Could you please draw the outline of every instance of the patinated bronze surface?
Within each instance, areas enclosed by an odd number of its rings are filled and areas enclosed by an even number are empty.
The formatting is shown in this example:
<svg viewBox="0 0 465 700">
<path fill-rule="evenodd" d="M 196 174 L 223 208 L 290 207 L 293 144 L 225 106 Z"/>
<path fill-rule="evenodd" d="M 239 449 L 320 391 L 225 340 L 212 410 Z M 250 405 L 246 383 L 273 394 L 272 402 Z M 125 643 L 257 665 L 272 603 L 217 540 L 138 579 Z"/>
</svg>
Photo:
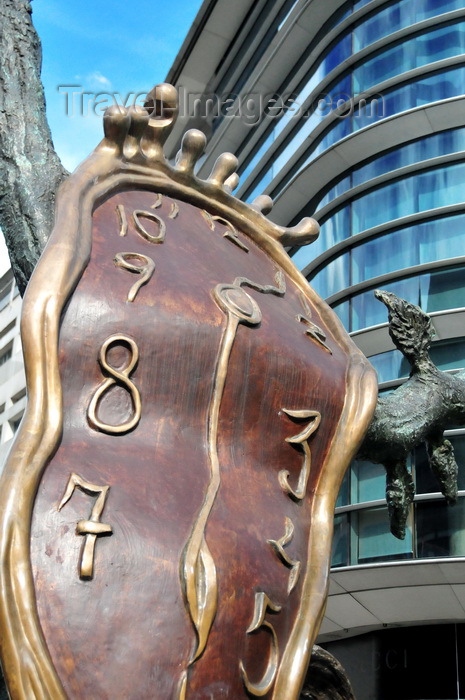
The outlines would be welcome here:
<svg viewBox="0 0 465 700">
<path fill-rule="evenodd" d="M 415 486 L 408 464 L 409 457 L 414 449 L 424 442 L 429 466 L 437 481 L 438 486 L 448 503 L 453 504 L 457 498 L 457 486 L 458 466 L 455 458 L 453 445 L 444 435 L 445 429 L 465 423 L 465 371 L 452 374 L 439 370 L 434 364 L 429 353 L 435 331 L 432 320 L 421 308 L 386 291 L 377 290 L 374 295 L 387 306 L 389 318 L 389 334 L 394 344 L 410 365 L 409 379 L 391 393 L 379 397 L 373 418 L 359 452 L 358 458 L 384 464 L 386 471 L 386 497 L 392 534 L 401 539 L 405 538 L 407 522 L 415 494 Z"/>
<path fill-rule="evenodd" d="M 325 604 L 334 503 L 342 476 L 363 435 L 377 399 L 374 372 L 346 335 L 335 316 L 308 286 L 286 255 L 282 244 L 307 242 L 316 236 L 316 224 L 309 219 L 293 230 L 282 229 L 262 216 L 269 203 L 260 199 L 253 209 L 237 201 L 227 190 L 237 161 L 229 153 L 220 158 L 208 182 L 197 181 L 191 171 L 205 141 L 198 131 L 187 134 L 175 169 L 164 161 L 161 147 L 175 116 L 149 120 L 144 111 L 112 111 L 106 116 L 106 139 L 62 189 L 55 231 L 33 277 L 24 306 L 23 329 L 30 397 L 29 407 L 4 475 L 1 492 L 3 509 L 1 625 L 3 661 L 12 698 L 99 698 L 198 700 L 260 697 L 297 700 Z M 172 89 L 163 85 L 156 96 L 168 106 L 175 104 Z"/>
</svg>

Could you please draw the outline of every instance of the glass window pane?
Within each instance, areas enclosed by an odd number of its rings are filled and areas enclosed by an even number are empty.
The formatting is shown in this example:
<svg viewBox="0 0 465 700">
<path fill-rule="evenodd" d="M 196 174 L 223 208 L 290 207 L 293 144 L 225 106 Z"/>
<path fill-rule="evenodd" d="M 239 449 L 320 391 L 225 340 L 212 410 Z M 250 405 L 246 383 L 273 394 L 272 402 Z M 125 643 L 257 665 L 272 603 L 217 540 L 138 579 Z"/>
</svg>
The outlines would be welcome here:
<svg viewBox="0 0 465 700">
<path fill-rule="evenodd" d="M 463 267 L 459 267 L 403 279 L 384 285 L 383 288 L 410 302 L 418 305 L 427 312 L 458 308 L 463 305 Z M 373 290 L 354 295 L 351 299 L 351 327 L 352 331 L 387 322 L 387 313 L 385 307 L 374 296 Z M 444 369 L 453 369 L 455 366 L 444 366 Z M 461 357 L 462 350 L 456 349 L 460 354 L 456 359 Z"/>
<path fill-rule="evenodd" d="M 344 477 L 338 496 L 336 503 L 336 508 L 349 504 L 350 500 L 349 486 L 350 484 L 350 469 L 348 469 Z"/>
<path fill-rule="evenodd" d="M 405 540 L 400 540 L 393 536 L 390 530 L 387 508 L 375 508 L 355 512 L 351 515 L 358 521 L 358 564 L 395 559 L 407 559 L 413 557 L 412 544 L 412 536 L 410 528 L 407 529 Z"/>
<path fill-rule="evenodd" d="M 459 163 L 429 171 L 420 172 L 376 189 L 353 200 L 352 205 L 352 235 L 394 219 L 400 218 L 418 212 L 459 203 L 465 201 L 465 192 L 462 184 L 465 179 L 465 163 Z"/>
<path fill-rule="evenodd" d="M 345 329 L 349 332 L 351 331 L 350 324 L 350 301 L 346 301 L 334 305 L 332 308 L 341 321 Z"/>
<path fill-rule="evenodd" d="M 414 178 L 409 177 L 380 188 L 353 200 L 352 205 L 352 234 L 355 234 L 391 220 L 407 216 L 415 211 L 416 191 Z"/>
<path fill-rule="evenodd" d="M 352 331 L 371 326 L 387 322 L 388 318 L 386 307 L 379 301 L 375 298 L 373 289 L 353 296 L 351 300 L 351 304 L 352 316 L 351 320 L 352 326 Z M 383 289 L 393 292 L 398 296 L 412 303 L 419 304 L 419 281 L 418 277 L 407 278 L 383 285 Z"/>
<path fill-rule="evenodd" d="M 463 2 L 459 0 L 401 0 L 392 4 L 385 9 L 378 12 L 367 19 L 362 19 L 359 25 L 354 30 L 354 51 L 361 50 L 371 43 L 397 30 L 428 18 L 450 11 L 463 8 Z M 368 0 L 355 0 L 354 5 L 354 11 L 367 4 Z"/>
<path fill-rule="evenodd" d="M 418 22 L 441 13 L 449 12 L 455 9 L 459 9 L 463 8 L 463 4 L 457 0 L 420 0 L 420 2 L 414 2 L 415 14 L 416 21 Z"/>
<path fill-rule="evenodd" d="M 464 201 L 465 194 L 463 190 L 463 180 L 465 173 L 465 164 L 459 163 L 442 168 L 438 168 L 434 170 L 418 173 L 414 176 L 414 180 L 417 186 L 418 200 L 417 211 L 421 211 L 434 208 L 462 202 Z"/>
<path fill-rule="evenodd" d="M 453 153 L 465 150 L 465 128 L 461 128 L 449 130 L 431 135 L 397 149 L 389 152 L 354 170 L 352 174 L 354 186 L 364 183 L 373 178 L 399 168 L 442 155 Z"/>
<path fill-rule="evenodd" d="M 256 166 L 272 144 L 274 139 L 273 132 L 271 132 L 249 161 L 245 168 L 239 168 L 238 172 L 244 182 L 251 173 Z"/>
<path fill-rule="evenodd" d="M 394 350 L 371 356 L 368 359 L 377 372 L 379 382 L 392 381 L 390 380 L 408 376 L 410 372 L 410 366 L 408 362 L 398 350 Z"/>
<path fill-rule="evenodd" d="M 304 168 L 322 152 L 344 137 L 350 130 L 354 132 L 371 124 L 380 119 L 424 104 L 457 96 L 462 94 L 462 86 L 465 81 L 465 67 L 453 68 L 436 75 L 422 76 L 418 81 L 414 81 L 394 90 L 383 92 L 382 100 L 377 109 L 360 112 L 356 108 L 351 118 L 337 120 L 331 124 L 328 131 L 316 147 L 312 146 L 304 162 L 295 171 L 292 176 Z"/>
<path fill-rule="evenodd" d="M 431 502 L 419 502 L 415 504 L 417 556 L 422 558 L 452 556 L 465 556 L 465 498 L 460 498 L 454 506 L 448 506 L 444 500 Z"/>
<path fill-rule="evenodd" d="M 351 236 L 350 209 L 349 205 L 340 209 L 322 224 L 319 239 L 324 247 L 323 250 L 328 250 L 337 243 Z"/>
<path fill-rule="evenodd" d="M 356 330 L 387 322 L 387 315 L 385 309 L 380 308 L 381 305 L 374 295 L 373 290 L 353 296 L 351 300 L 351 332 Z"/>
<path fill-rule="evenodd" d="M 431 347 L 430 352 L 431 359 L 438 368 L 442 370 L 453 369 L 460 369 L 465 368 L 465 338 L 457 338 L 455 339 L 434 342 Z"/>
<path fill-rule="evenodd" d="M 459 466 L 458 473 L 458 490 L 465 490 L 465 436 L 452 436 L 448 438 L 451 442 L 453 446 L 456 460 Z"/>
<path fill-rule="evenodd" d="M 334 567 L 346 566 L 349 562 L 349 527 L 347 514 L 342 514 L 335 516 L 334 521 L 333 549 L 332 550 L 332 561 L 331 566 Z"/>
<path fill-rule="evenodd" d="M 326 204 L 331 203 L 334 199 L 343 194 L 351 187 L 351 177 L 347 176 L 336 183 L 326 194 L 321 200 L 318 204 L 318 209 L 323 208 Z"/>
<path fill-rule="evenodd" d="M 381 82 L 402 73 L 442 59 L 462 54 L 465 48 L 465 24 L 462 19 L 455 24 L 426 31 L 422 34 L 410 38 L 405 41 L 378 54 L 374 57 L 365 61 L 355 68 L 353 72 L 354 86 L 354 93 L 360 93 Z"/>
<path fill-rule="evenodd" d="M 418 212 L 465 201 L 465 191 L 462 184 L 465 179 L 465 162 L 428 172 L 418 173 L 362 195 L 340 209 L 322 223 L 320 236 L 326 251 L 340 240 L 389 221 Z M 387 233 L 352 249 L 354 261 L 354 283 L 385 272 L 439 259 L 444 259 L 460 255 L 462 233 L 465 218 L 463 214 L 430 221 Z M 370 275 L 361 272 L 367 264 L 378 271 Z M 380 259 L 387 267 L 380 265 Z"/>
<path fill-rule="evenodd" d="M 453 257 L 460 255 L 461 247 L 463 244 L 463 232 L 465 225 L 465 215 L 459 215 L 426 222 L 417 226 L 418 234 L 418 243 L 419 249 L 418 254 L 419 264 Z"/>
<path fill-rule="evenodd" d="M 425 443 L 416 448 L 415 453 L 415 476 L 416 492 L 419 494 L 440 492 L 440 487 L 438 482 L 430 468 L 427 456 Z M 463 467 L 465 464 L 465 435 L 461 436 L 451 436 L 447 438 L 452 444 L 454 451 L 456 461 L 459 467 L 457 482 L 458 490 L 465 490 L 465 470 Z"/>
<path fill-rule="evenodd" d="M 355 460 L 352 465 L 351 494 L 351 503 L 358 503 L 376 500 L 385 498 L 386 480 L 386 472 L 383 465 L 365 461 Z"/>
<path fill-rule="evenodd" d="M 314 246 L 301 246 L 292 256 L 292 260 L 294 264 L 299 270 L 303 270 L 307 265 L 315 259 L 315 255 L 313 250 L 310 249 Z"/>
<path fill-rule="evenodd" d="M 420 277 L 420 307 L 424 310 L 430 312 L 448 309 L 452 309 L 463 306 L 463 294 L 464 282 L 463 267 L 459 267 L 451 269 L 438 271 L 429 275 L 424 275 Z"/>
<path fill-rule="evenodd" d="M 417 494 L 434 493 L 441 491 L 438 482 L 433 474 L 429 465 L 425 444 L 423 443 L 415 449 L 414 453 L 415 473 L 415 486 Z"/>
<path fill-rule="evenodd" d="M 411 48 L 412 40 L 391 48 L 369 60 L 364 62 L 354 69 L 353 74 L 355 93 L 360 93 L 385 80 L 415 67 L 415 55 Z"/>
<path fill-rule="evenodd" d="M 329 296 L 352 284 L 363 282 L 384 274 L 405 268 L 450 257 L 460 250 L 465 222 L 465 216 L 461 215 L 427 222 L 388 233 L 353 247 L 349 253 L 345 252 L 329 264 L 327 270 L 331 266 L 339 270 L 339 276 L 325 271 L 318 273 L 314 279 L 326 277 L 324 296 Z M 433 276 L 427 275 L 422 277 L 422 290 L 425 295 L 424 302 L 430 296 L 430 307 L 433 302 L 438 309 L 444 308 L 444 293 L 448 301 L 457 290 L 457 283 L 461 287 L 460 281 L 461 273 L 456 274 L 441 272 Z M 342 209 L 337 219 L 333 217 L 323 225 L 321 243 L 330 247 L 330 241 L 326 240 L 328 234 L 332 237 L 336 235 L 336 229 L 344 211 L 347 220 L 347 209 Z M 415 298 L 408 301 L 417 302 L 418 283 L 413 291 Z M 311 261 L 309 251 L 305 251 L 306 263 Z M 350 254 L 351 270 L 346 264 Z"/>
<path fill-rule="evenodd" d="M 350 286 L 350 269 L 349 267 L 350 259 L 348 254 L 340 256 L 333 261 L 329 263 L 318 273 L 311 279 L 311 286 L 324 298 L 330 297 L 329 296 Z"/>
<path fill-rule="evenodd" d="M 419 264 L 419 253 L 415 228 L 411 227 L 380 236 L 370 241 L 365 241 L 360 245 L 353 248 L 351 252 L 352 272 L 352 285 L 387 273 Z"/>
<path fill-rule="evenodd" d="M 436 366 L 441 370 L 465 368 L 465 339 L 460 338 L 446 341 L 438 341 L 432 344 L 430 352 L 431 357 Z M 398 350 L 393 350 L 368 357 L 370 362 L 377 371 L 379 382 L 389 381 L 394 379 L 408 376 L 410 371 L 410 366 L 408 362 Z"/>
</svg>

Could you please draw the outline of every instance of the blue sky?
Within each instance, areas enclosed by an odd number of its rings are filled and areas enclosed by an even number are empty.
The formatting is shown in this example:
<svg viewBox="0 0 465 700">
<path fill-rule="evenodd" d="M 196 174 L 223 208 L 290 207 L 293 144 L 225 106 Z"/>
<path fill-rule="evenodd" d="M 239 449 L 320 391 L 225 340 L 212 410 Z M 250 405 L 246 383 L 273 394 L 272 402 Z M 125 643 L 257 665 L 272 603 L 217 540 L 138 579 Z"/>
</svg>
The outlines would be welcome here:
<svg viewBox="0 0 465 700">
<path fill-rule="evenodd" d="M 66 168 L 71 171 L 91 152 L 102 138 L 102 116 L 94 114 L 108 106 L 109 94 L 118 93 L 125 99 L 128 93 L 135 94 L 149 91 L 156 83 L 163 82 L 201 5 L 201 0 L 88 0 L 32 0 L 33 21 L 42 42 L 43 59 L 42 74 L 47 104 L 47 114 L 56 150 Z M 93 93 L 107 93 L 107 103 L 96 104 L 101 98 L 86 98 L 84 102 L 88 117 L 80 114 L 81 97 L 75 96 L 75 115 L 66 115 L 66 102 L 72 105 L 72 91 Z M 0 276 L 9 268 L 9 260 L 3 238 L 0 232 Z M 67 89 L 57 90 L 59 86 L 76 85 L 81 87 Z"/>
<path fill-rule="evenodd" d="M 102 137 L 101 114 L 96 115 L 94 111 L 101 112 L 109 103 L 109 94 L 101 104 L 96 104 L 100 98 L 74 96 L 75 113 L 72 117 L 72 92 L 105 93 L 119 93 L 124 101 L 128 93 L 148 92 L 157 82 L 163 82 L 201 4 L 201 0 L 80 0 L 32 0 L 33 20 L 42 42 L 43 56 L 42 75 L 47 103 L 47 112 L 55 147 L 65 166 L 71 170 L 96 146 Z M 61 86 L 78 85 L 79 87 L 57 90 Z M 66 115 L 66 101 L 69 100 L 70 116 Z M 80 114 L 82 100 L 87 117 Z"/>
</svg>

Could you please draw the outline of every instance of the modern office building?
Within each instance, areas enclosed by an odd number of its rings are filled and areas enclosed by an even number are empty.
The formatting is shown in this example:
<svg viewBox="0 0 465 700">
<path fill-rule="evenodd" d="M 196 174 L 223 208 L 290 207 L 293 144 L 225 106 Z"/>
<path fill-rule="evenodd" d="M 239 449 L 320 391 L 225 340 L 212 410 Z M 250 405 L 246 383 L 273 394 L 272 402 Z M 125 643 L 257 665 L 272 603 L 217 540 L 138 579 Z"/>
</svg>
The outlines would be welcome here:
<svg viewBox="0 0 465 700">
<path fill-rule="evenodd" d="M 378 372 L 381 392 L 394 390 L 407 376 L 409 368 L 388 337 L 386 308 L 372 295 L 375 288 L 387 289 L 420 306 L 431 315 L 437 336 L 431 354 L 438 367 L 451 373 L 465 367 L 465 254 L 465 9 L 462 0 L 270 0 L 205 0 L 167 79 L 181 89 L 181 117 L 167 144 L 174 158 L 182 132 L 191 126 L 204 129 L 209 144 L 198 174 L 207 177 L 218 154 L 228 149 L 239 157 L 241 182 L 235 194 L 250 202 L 264 192 L 276 201 L 269 217 L 287 226 L 310 214 L 322 224 L 318 242 L 290 253 L 311 284 L 329 303 Z M 384 497 L 384 468 L 370 463 L 354 463 L 339 496 L 330 598 L 320 638 L 346 665 L 360 700 L 465 698 L 465 613 L 465 430 L 452 425 L 449 433 L 460 467 L 458 504 L 448 508 L 428 468 L 423 447 L 410 458 L 417 491 L 405 540 L 399 541 L 390 534 Z"/>
<path fill-rule="evenodd" d="M 18 427 L 24 411 L 26 402 L 26 386 L 20 335 L 20 324 L 21 298 L 13 276 L 12 270 L 10 268 L 0 279 L 0 467 L 3 466 L 4 460 L 11 444 L 12 439 Z"/>
</svg>

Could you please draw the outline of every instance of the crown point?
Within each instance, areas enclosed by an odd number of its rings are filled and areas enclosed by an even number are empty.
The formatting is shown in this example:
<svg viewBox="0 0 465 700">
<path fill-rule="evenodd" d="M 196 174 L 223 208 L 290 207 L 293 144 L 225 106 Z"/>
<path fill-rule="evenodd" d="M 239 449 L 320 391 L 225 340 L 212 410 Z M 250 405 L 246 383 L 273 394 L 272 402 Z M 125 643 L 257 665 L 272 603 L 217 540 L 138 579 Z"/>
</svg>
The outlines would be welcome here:
<svg viewBox="0 0 465 700">
<path fill-rule="evenodd" d="M 223 186 L 230 176 L 234 174 L 238 166 L 238 159 L 231 153 L 226 152 L 219 156 L 214 165 L 211 173 L 207 181 L 218 186 Z"/>
<path fill-rule="evenodd" d="M 106 146 L 111 145 L 121 149 L 128 132 L 131 121 L 131 119 L 126 108 L 119 105 L 111 105 L 105 112 L 103 119 L 104 134 L 107 142 Z"/>
<path fill-rule="evenodd" d="M 128 136 L 124 145 L 124 154 L 127 159 L 133 158 L 140 153 L 140 141 L 146 130 L 149 120 L 148 112 L 142 107 L 137 105 L 133 105 L 128 110 L 128 115 L 130 119 L 130 123 L 128 132 Z"/>
<path fill-rule="evenodd" d="M 273 201 L 271 197 L 267 195 L 262 194 L 254 199 L 251 205 L 252 207 L 260 212 L 265 215 L 271 211 L 273 207 Z"/>
<path fill-rule="evenodd" d="M 205 135 L 202 131 L 195 129 L 191 129 L 185 133 L 182 140 L 181 149 L 178 153 L 176 159 L 176 165 L 177 169 L 186 172 L 193 172 L 195 165 L 205 150 L 207 140 Z"/>
<path fill-rule="evenodd" d="M 129 133 L 136 135 L 139 134 L 140 136 L 144 132 L 147 127 L 149 120 L 149 115 L 146 109 L 142 107 L 137 105 L 132 105 L 128 110 L 128 114 L 131 120 L 131 123 L 129 129 Z"/>
<path fill-rule="evenodd" d="M 148 120 L 149 115 L 146 109 L 139 105 L 135 104 L 128 107 L 128 112 L 133 120 L 140 119 Z"/>
<path fill-rule="evenodd" d="M 164 161 L 163 145 L 171 132 L 176 121 L 178 110 L 178 103 L 177 90 L 170 84 L 163 83 L 155 86 L 148 94 L 144 106 L 149 114 L 149 119 L 148 126 L 144 135 L 143 150 L 146 157 L 150 160 L 155 160 Z"/>
<path fill-rule="evenodd" d="M 224 183 L 224 187 L 227 191 L 232 192 L 238 187 L 240 180 L 239 176 L 236 172 L 229 176 Z"/>
<path fill-rule="evenodd" d="M 162 83 L 155 86 L 148 94 L 143 107 L 149 112 L 151 122 L 158 122 L 162 127 L 167 123 L 171 123 L 175 121 L 177 115 L 178 101 L 178 94 L 175 87 L 167 83 Z"/>
<path fill-rule="evenodd" d="M 297 225 L 291 228 L 283 228 L 279 239 L 282 245 L 302 246 L 312 242 L 318 237 L 320 231 L 320 227 L 318 223 L 314 218 L 306 217 L 300 221 Z"/>
</svg>

